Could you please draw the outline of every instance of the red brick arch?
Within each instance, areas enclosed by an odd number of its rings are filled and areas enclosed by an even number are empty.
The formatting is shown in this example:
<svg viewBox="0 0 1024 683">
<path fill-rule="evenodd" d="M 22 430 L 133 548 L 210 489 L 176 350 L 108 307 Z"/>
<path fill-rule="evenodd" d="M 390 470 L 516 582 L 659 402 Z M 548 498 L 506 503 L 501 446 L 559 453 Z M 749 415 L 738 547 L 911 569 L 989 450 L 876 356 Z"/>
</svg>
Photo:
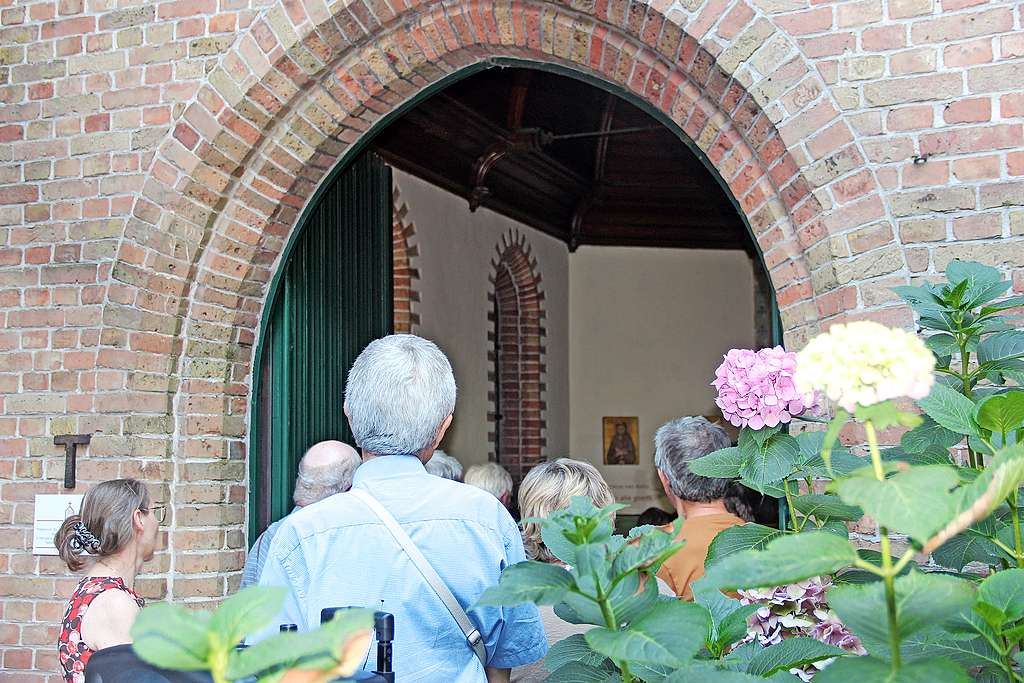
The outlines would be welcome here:
<svg viewBox="0 0 1024 683">
<path fill-rule="evenodd" d="M 543 460 L 545 443 L 544 358 L 543 293 L 540 288 L 541 276 L 537 271 L 537 263 L 523 234 L 509 232 L 496 247 L 496 257 L 492 260 L 491 291 L 487 294 L 494 312 L 488 316 L 492 326 L 488 331 L 489 360 L 497 370 L 489 373 L 492 409 L 487 416 L 494 429 L 488 434 L 492 445 L 491 459 L 499 462 L 510 472 L 517 487 L 528 470 Z M 495 341 L 499 350 L 495 353 Z M 500 406 L 500 420 L 497 414 Z"/>
<path fill-rule="evenodd" d="M 747 65 L 752 52 L 774 35 L 789 40 L 766 19 L 754 13 L 740 29 L 747 38 L 727 48 L 703 36 L 717 18 L 714 2 L 698 13 L 667 15 L 656 6 L 612 0 L 563 4 L 541 0 L 397 4 L 397 12 L 380 0 L 357 0 L 344 6 L 281 0 L 260 15 L 213 70 L 157 152 L 121 238 L 106 297 L 97 364 L 129 378 L 151 379 L 95 393 L 95 404 L 116 403 L 137 414 L 173 415 L 173 432 L 136 438 L 127 420 L 123 442 L 173 455 L 168 494 L 171 504 L 195 503 L 188 485 L 246 481 L 245 458 L 253 353 L 270 283 L 300 215 L 327 173 L 392 112 L 428 87 L 492 57 L 508 57 L 561 66 L 601 80 L 649 103 L 688 137 L 717 171 L 750 225 L 776 289 L 787 338 L 798 344 L 824 319 L 852 306 L 832 263 L 828 237 L 884 216 L 875 180 L 827 89 L 794 48 L 778 64 L 764 63 L 765 77 Z M 226 485 L 223 500 L 204 499 L 184 510 L 170 536 L 172 548 L 204 552 L 179 527 L 214 527 L 241 536 L 246 488 Z M 172 594 L 217 594 L 232 587 L 233 574 L 173 579 Z M 858 184 L 837 185 L 860 169 Z M 206 581 L 223 581 L 217 590 Z"/>
</svg>

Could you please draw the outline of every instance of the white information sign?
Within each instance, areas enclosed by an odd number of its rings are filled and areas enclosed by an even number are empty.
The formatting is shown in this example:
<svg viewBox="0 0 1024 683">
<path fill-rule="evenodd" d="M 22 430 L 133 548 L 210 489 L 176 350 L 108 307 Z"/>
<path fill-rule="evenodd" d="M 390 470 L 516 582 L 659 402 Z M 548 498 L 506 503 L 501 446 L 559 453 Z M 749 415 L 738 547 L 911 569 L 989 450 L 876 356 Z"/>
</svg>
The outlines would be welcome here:
<svg viewBox="0 0 1024 683">
<path fill-rule="evenodd" d="M 33 555 L 58 555 L 57 549 L 53 542 L 55 535 L 66 518 L 79 512 L 84 494 L 37 494 L 35 498 L 33 537 Z"/>
</svg>

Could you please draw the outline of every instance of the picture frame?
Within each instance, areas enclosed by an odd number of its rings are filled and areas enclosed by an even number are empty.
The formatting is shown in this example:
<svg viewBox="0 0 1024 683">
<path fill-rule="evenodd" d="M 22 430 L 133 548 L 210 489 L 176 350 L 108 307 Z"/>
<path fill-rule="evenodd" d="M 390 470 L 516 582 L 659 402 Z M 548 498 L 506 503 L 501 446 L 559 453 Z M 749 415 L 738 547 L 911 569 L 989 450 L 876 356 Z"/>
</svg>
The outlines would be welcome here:
<svg viewBox="0 0 1024 683">
<path fill-rule="evenodd" d="M 602 421 L 603 465 L 639 465 L 639 429 L 637 416 L 604 416 Z"/>
</svg>

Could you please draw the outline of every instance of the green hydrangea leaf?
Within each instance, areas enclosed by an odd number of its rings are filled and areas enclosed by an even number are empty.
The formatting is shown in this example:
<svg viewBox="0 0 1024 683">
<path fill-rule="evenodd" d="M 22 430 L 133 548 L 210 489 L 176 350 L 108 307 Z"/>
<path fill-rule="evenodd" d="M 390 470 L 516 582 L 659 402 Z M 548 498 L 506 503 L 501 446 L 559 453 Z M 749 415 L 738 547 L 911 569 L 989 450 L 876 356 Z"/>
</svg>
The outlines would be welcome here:
<svg viewBox="0 0 1024 683">
<path fill-rule="evenodd" d="M 614 660 L 636 661 L 650 664 L 683 667 L 692 659 L 704 644 L 711 625 L 709 612 L 698 605 L 675 600 L 656 603 L 644 617 L 631 624 L 626 629 L 616 630 L 601 627 L 592 629 L 585 634 L 586 643 L 594 650 Z"/>
<path fill-rule="evenodd" d="M 978 589 L 978 602 L 997 608 L 1005 617 L 1003 621 L 1014 622 L 1024 618 L 1024 569 L 1012 568 L 992 574 L 981 583 Z"/>
<path fill-rule="evenodd" d="M 544 665 L 548 671 L 554 671 L 569 663 L 578 662 L 587 666 L 602 669 L 608 660 L 605 656 L 592 650 L 586 642 L 583 634 L 575 634 L 552 645 L 545 658 Z"/>
<path fill-rule="evenodd" d="M 744 459 L 740 467 L 740 475 L 743 479 L 752 483 L 756 488 L 780 482 L 792 473 L 800 459 L 800 449 L 795 439 L 787 434 L 775 433 L 759 443 L 754 430 L 741 432 L 738 447 Z"/>
<path fill-rule="evenodd" d="M 708 585 L 727 590 L 776 586 L 792 583 L 813 577 L 831 573 L 854 564 L 857 559 L 857 552 L 847 540 L 830 533 L 818 531 L 807 531 L 799 534 L 783 536 L 769 542 L 762 552 L 750 550 L 728 556 L 708 566 L 706 574 Z"/>
<path fill-rule="evenodd" d="M 896 610 L 900 636 L 904 638 L 916 632 L 946 620 L 973 605 L 976 590 L 970 582 L 956 577 L 914 571 L 895 579 Z M 873 655 L 885 658 L 889 657 L 889 630 L 884 584 L 880 581 L 860 585 L 848 584 L 831 588 L 827 594 L 828 603 L 845 625 L 861 638 L 863 645 Z"/>
<path fill-rule="evenodd" d="M 707 477 L 720 478 L 738 478 L 746 459 L 739 447 L 730 447 L 716 451 L 705 456 L 690 461 L 687 466 L 692 473 Z"/>
<path fill-rule="evenodd" d="M 785 639 L 779 643 L 762 649 L 748 664 L 748 673 L 764 677 L 769 676 L 778 671 L 784 671 L 826 659 L 848 656 L 850 653 L 835 646 L 807 637 L 795 637 Z"/>
<path fill-rule="evenodd" d="M 941 426 L 929 417 L 925 417 L 921 425 L 905 433 L 901 439 L 901 446 L 909 453 L 922 453 L 934 450 L 947 450 L 963 440 L 962 434 L 952 431 Z"/>
<path fill-rule="evenodd" d="M 717 535 L 709 547 L 705 565 L 710 566 L 716 563 L 723 558 L 747 550 L 762 550 L 771 541 L 782 536 L 783 532 L 779 529 L 753 523 L 728 527 Z"/>
<path fill-rule="evenodd" d="M 203 617 L 181 606 L 160 602 L 144 608 L 135 619 L 130 632 L 133 639 L 133 649 L 143 661 L 161 668 L 184 671 L 195 671 L 209 669 L 208 661 L 210 649 L 210 631 L 208 627 L 208 613 Z"/>
<path fill-rule="evenodd" d="M 488 588 L 477 601 L 473 608 L 484 606 L 510 606 L 530 602 L 540 605 L 550 605 L 561 601 L 575 583 L 571 574 L 559 565 L 535 561 L 526 561 L 509 566 L 502 572 L 498 585 Z"/>
<path fill-rule="evenodd" d="M 864 514 L 859 507 L 846 504 L 837 496 L 826 494 L 815 494 L 811 493 L 793 497 L 793 507 L 805 516 L 815 517 L 821 522 L 828 520 L 858 521 Z"/>
<path fill-rule="evenodd" d="M 872 657 L 853 657 L 840 659 L 815 675 L 815 683 L 849 683 L 853 681 L 860 683 L 968 683 L 969 679 L 965 671 L 959 666 L 948 659 L 938 658 L 906 664 L 896 672 L 892 671 L 890 664 L 886 661 Z"/>
<path fill-rule="evenodd" d="M 860 476 L 851 476 L 833 483 L 833 487 L 843 501 L 847 504 L 857 506 L 881 525 L 898 532 L 907 534 L 923 542 L 928 539 L 952 520 L 957 513 L 957 498 L 951 491 L 959 482 L 959 477 L 955 468 L 943 465 L 931 465 L 912 468 L 898 472 L 879 482 L 869 470 Z"/>
<path fill-rule="evenodd" d="M 1024 391 L 1011 391 L 1006 393 L 989 396 L 977 406 L 975 418 L 978 424 L 983 428 L 993 432 L 1006 433 L 1012 432 L 1024 425 Z"/>
<path fill-rule="evenodd" d="M 979 428 L 974 418 L 975 404 L 962 394 L 940 382 L 935 382 L 929 395 L 918 401 L 919 405 L 929 417 L 942 427 L 957 433 L 967 435 L 979 435 Z"/>
<path fill-rule="evenodd" d="M 209 622 L 209 629 L 218 634 L 221 641 L 231 648 L 248 636 L 267 626 L 280 609 L 287 594 L 287 589 L 278 587 L 250 586 L 227 598 L 213 614 Z"/>
</svg>

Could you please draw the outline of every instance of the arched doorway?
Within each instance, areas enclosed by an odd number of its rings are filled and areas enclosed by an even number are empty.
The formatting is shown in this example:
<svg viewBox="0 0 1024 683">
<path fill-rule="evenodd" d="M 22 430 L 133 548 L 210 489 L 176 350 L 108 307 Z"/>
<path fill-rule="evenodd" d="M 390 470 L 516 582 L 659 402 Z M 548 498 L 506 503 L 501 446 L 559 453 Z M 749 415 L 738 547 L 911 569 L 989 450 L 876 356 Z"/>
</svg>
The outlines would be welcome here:
<svg viewBox="0 0 1024 683">
<path fill-rule="evenodd" d="M 525 237 L 512 235 L 504 240 L 494 263 L 493 290 L 487 294 L 493 301 L 493 313 L 488 338 L 492 345 L 491 356 L 494 364 L 490 386 L 493 397 L 493 429 L 491 433 L 492 459 L 510 471 L 516 489 L 528 470 L 543 459 L 545 419 L 542 391 L 543 310 L 539 276 L 531 262 Z"/>
<path fill-rule="evenodd" d="M 259 387 L 254 387 L 249 464 L 251 473 L 250 536 L 287 511 L 295 466 L 304 449 L 319 439 L 348 437 L 341 410 L 345 372 L 355 354 L 371 339 L 391 331 L 391 309 L 369 310 L 353 299 L 335 318 L 320 315 L 318 306 L 342 300 L 331 287 L 343 287 L 341 279 L 326 271 L 316 279 L 301 254 L 322 249 L 329 232 L 342 229 L 323 216 L 336 216 L 346 204 L 391 206 L 390 183 L 352 181 L 377 153 L 447 183 L 460 173 L 444 175 L 445 163 L 437 150 L 411 156 L 399 133 L 385 140 L 401 113 L 415 113 L 442 89 L 431 89 L 367 132 L 324 181 L 319 195 L 305 209 L 271 286 L 256 352 L 257 367 L 261 368 Z M 665 225 L 642 227 L 630 222 L 629 203 L 616 204 L 614 198 L 627 196 L 615 184 L 584 196 L 570 196 L 562 203 L 575 208 L 563 237 L 570 252 L 582 244 L 678 247 L 705 245 L 746 249 L 752 258 L 760 295 L 761 344 L 778 340 L 780 328 L 773 288 L 762 285 L 767 279 L 765 262 L 745 216 L 713 165 L 676 123 L 649 103 L 612 84 L 571 69 L 522 60 L 504 59 L 467 67 L 444 82 L 449 88 L 489 70 L 516 69 L 517 75 L 536 71 L 581 84 L 608 101 L 595 138 L 659 131 L 685 151 L 688 161 L 710 180 L 698 192 L 710 209 L 692 204 L 697 198 L 684 196 L 664 212 Z M 523 377 L 518 357 L 503 356 L 500 348 L 494 350 L 495 374 L 514 366 L 520 386 L 534 386 L 537 392 L 522 403 L 531 407 L 533 416 L 519 413 L 515 424 L 498 422 L 494 429 L 496 443 L 517 445 L 510 463 L 518 476 L 544 456 L 539 367 L 535 377 Z M 474 164 L 470 182 L 460 190 L 472 209 L 489 201 L 510 214 L 543 224 L 525 203 L 517 207 L 493 169 L 498 160 L 516 150 L 489 147 Z M 392 264 L 379 249 L 369 259 L 350 238 L 345 250 L 335 252 L 342 271 L 362 269 L 376 287 L 363 293 L 374 301 L 393 301 Z M 515 273 L 523 265 L 500 253 L 494 276 L 494 320 L 499 323 L 506 315 L 522 323 L 521 299 L 497 295 L 516 291 Z M 329 380 L 307 389 L 292 379 L 297 373 L 274 373 L 274 368 L 301 367 L 303 361 L 322 353 L 333 342 L 346 350 L 329 363 Z M 391 215 L 363 224 L 365 245 L 377 245 L 394 237 Z M 647 125 L 615 128 L 614 103 L 623 101 L 646 118 Z M 293 328 L 307 320 L 305 334 L 283 343 L 277 339 L 284 318 Z M 605 221 L 586 225 L 587 210 L 598 204 L 621 225 Z M 314 403 L 318 414 L 333 414 L 337 419 L 315 421 L 302 417 Z M 500 403 L 520 399 L 495 384 L 494 398 Z M 292 382 L 280 401 L 275 394 L 281 381 Z M 334 320 L 340 322 L 309 328 L 308 320 Z M 674 220 L 694 233 L 673 234 Z M 519 120 L 504 143 L 524 130 Z M 650 190 L 650 182 L 634 184 L 634 191 Z M 482 166 L 492 171 L 484 188 Z M 682 213 L 688 200 L 695 217 Z M 506 406 L 497 405 L 493 416 L 503 415 Z M 533 143 L 527 154 L 538 153 L 540 145 Z M 595 182 L 602 180 L 601 171 L 595 171 Z M 272 406 L 284 402 L 285 412 Z M 523 452 L 522 443 L 536 447 Z M 647 214 L 660 220 L 650 207 Z M 430 170 L 431 161 L 442 170 Z M 603 156 L 594 165 L 607 163 Z M 305 287 L 309 294 L 295 294 Z M 305 308 L 307 299 L 315 308 Z"/>
</svg>

